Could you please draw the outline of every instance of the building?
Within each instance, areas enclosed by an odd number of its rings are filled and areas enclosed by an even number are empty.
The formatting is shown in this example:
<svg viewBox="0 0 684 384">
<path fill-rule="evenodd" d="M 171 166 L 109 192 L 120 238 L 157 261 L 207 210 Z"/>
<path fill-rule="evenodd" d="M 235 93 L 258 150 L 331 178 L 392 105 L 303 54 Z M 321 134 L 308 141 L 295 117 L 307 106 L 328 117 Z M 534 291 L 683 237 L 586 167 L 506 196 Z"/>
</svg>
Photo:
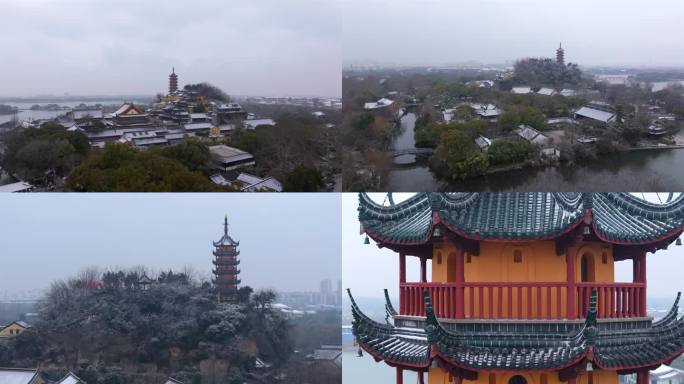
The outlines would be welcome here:
<svg viewBox="0 0 684 384">
<path fill-rule="evenodd" d="M 11 337 L 16 336 L 20 334 L 29 328 L 31 326 L 22 321 L 16 321 L 6 325 L 0 325 L 0 337 Z"/>
<path fill-rule="evenodd" d="M 375 102 L 366 102 L 364 105 L 364 109 L 367 110 L 373 110 L 385 108 L 392 105 L 394 102 L 393 100 L 385 98 L 382 98 Z"/>
<path fill-rule="evenodd" d="M 537 92 L 537 94 L 545 96 L 553 96 L 557 94 L 558 94 L 558 92 L 551 88 L 541 87 Z"/>
<path fill-rule="evenodd" d="M 0 383 L 5 384 L 46 384 L 46 382 L 41 378 L 37 369 L 4 368 L 0 368 Z"/>
<path fill-rule="evenodd" d="M 684 384 L 684 371 L 667 365 L 662 365 L 654 370 L 650 371 L 650 380 L 652 384 Z"/>
<path fill-rule="evenodd" d="M 515 94 L 527 94 L 532 93 L 532 91 L 531 87 L 527 86 L 520 86 L 516 87 L 512 87 L 512 88 L 511 92 Z"/>
<path fill-rule="evenodd" d="M 491 104 L 471 103 L 470 106 L 478 116 L 482 119 L 495 120 L 502 114 L 501 110 L 496 107 L 495 105 Z"/>
<path fill-rule="evenodd" d="M 169 90 L 168 94 L 171 95 L 175 94 L 178 90 L 178 77 L 176 73 L 175 75 L 175 67 L 172 67 L 172 72 L 169 76 Z"/>
<path fill-rule="evenodd" d="M 552 140 L 537 130 L 527 125 L 521 124 L 516 131 L 517 135 L 525 140 L 529 141 L 530 143 L 537 144 L 543 146 L 549 144 Z"/>
<path fill-rule="evenodd" d="M 213 282 L 218 301 L 236 301 L 238 288 L 241 281 L 238 277 L 240 272 L 238 268 L 240 261 L 238 257 L 240 253 L 238 249 L 239 241 L 235 241 L 228 233 L 228 222 L 226 216 L 224 222 L 224 234 L 219 240 L 213 243 L 214 249 L 213 254 L 215 258 L 213 261 L 214 267 L 213 271 L 214 277 Z"/>
<path fill-rule="evenodd" d="M 679 294 L 669 313 L 656 322 L 648 316 L 646 302 L 646 255 L 664 249 L 677 240 L 684 230 L 684 196 L 662 205 L 647 202 L 627 193 L 518 193 L 420 193 L 396 205 L 383 206 L 374 202 L 364 193 L 359 196 L 359 219 L 362 231 L 381 248 L 396 251 L 399 271 L 399 303 L 396 309 L 385 292 L 387 322 L 377 322 L 364 315 L 352 297 L 353 332 L 360 347 L 376 359 L 396 368 L 397 383 L 402 383 L 403 370 L 417 371 L 419 383 L 424 383 L 426 373 L 430 383 L 527 384 L 618 384 L 618 375 L 637 373 L 637 384 L 649 384 L 649 370 L 671 361 L 684 351 L 684 318 L 677 317 Z M 629 259 L 633 266 L 632 282 L 615 283 L 615 264 Z M 420 265 L 420 281 L 406 281 L 407 257 L 413 257 Z M 433 277 L 428 281 L 428 266 Z"/>
<path fill-rule="evenodd" d="M 556 60 L 557 64 L 565 66 L 564 55 L 564 50 L 561 43 L 559 43 L 559 47 L 556 51 Z"/>
<path fill-rule="evenodd" d="M 122 128 L 138 126 L 149 126 L 151 122 L 148 115 L 135 105 L 135 104 L 131 102 L 129 103 L 125 103 L 116 111 L 112 115 L 112 121 L 114 125 Z"/>
<path fill-rule="evenodd" d="M 239 168 L 240 167 L 254 165 L 255 161 L 253 155 L 242 150 L 224 145 L 215 145 L 209 147 L 209 151 L 214 163 L 214 168 L 223 171 L 227 171 Z"/>
<path fill-rule="evenodd" d="M 0 185 L 0 193 L 6 192 L 9 193 L 26 192 L 30 192 L 34 187 L 33 185 L 27 182 L 23 181 L 18 181 L 18 182 L 2 185 Z"/>
<path fill-rule="evenodd" d="M 592 120 L 603 123 L 608 123 L 616 121 L 616 113 L 612 112 L 607 106 L 589 105 L 591 106 L 584 106 L 577 110 L 574 114 L 575 119 L 587 119 Z"/>
<path fill-rule="evenodd" d="M 183 384 L 182 382 L 177 380 L 170 377 L 169 377 L 165 383 L 163 384 Z"/>
<path fill-rule="evenodd" d="M 482 135 L 479 135 L 474 141 L 478 147 L 482 152 L 486 152 L 490 146 L 492 142 L 491 139 L 488 138 Z"/>
<path fill-rule="evenodd" d="M 247 113 L 240 104 L 232 102 L 234 103 L 221 104 L 219 105 L 213 104 L 213 121 L 214 125 L 218 125 L 227 124 L 239 120 L 243 120 L 247 118 Z"/>
<path fill-rule="evenodd" d="M 66 376 L 61 380 L 56 383 L 57 384 L 86 384 L 86 383 L 74 374 L 72 372 L 68 372 Z"/>
</svg>

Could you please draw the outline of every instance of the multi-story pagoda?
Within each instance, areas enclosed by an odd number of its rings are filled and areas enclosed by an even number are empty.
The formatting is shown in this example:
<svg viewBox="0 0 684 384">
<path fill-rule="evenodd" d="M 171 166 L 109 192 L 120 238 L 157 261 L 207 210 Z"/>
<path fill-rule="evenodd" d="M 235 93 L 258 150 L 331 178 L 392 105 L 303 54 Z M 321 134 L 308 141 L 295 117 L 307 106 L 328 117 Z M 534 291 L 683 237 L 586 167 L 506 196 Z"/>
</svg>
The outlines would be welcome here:
<svg viewBox="0 0 684 384">
<path fill-rule="evenodd" d="M 213 253 L 216 258 L 212 261 L 215 267 L 213 270 L 214 278 L 212 281 L 219 301 L 235 301 L 237 295 L 238 287 L 241 281 L 238 277 L 240 272 L 238 268 L 240 262 L 238 258 L 239 254 L 238 246 L 239 242 L 232 239 L 228 232 L 227 215 L 224 222 L 224 235 L 217 241 L 213 242 L 214 249 Z"/>
<path fill-rule="evenodd" d="M 395 206 L 377 205 L 364 194 L 360 195 L 359 218 L 363 231 L 380 246 L 397 252 L 399 261 L 399 304 L 397 312 L 385 291 L 387 315 L 386 323 L 377 322 L 364 315 L 352 298 L 353 331 L 360 346 L 377 360 L 396 368 L 396 383 L 402 383 L 402 370 L 417 371 L 419 383 L 424 383 L 426 373 L 430 383 L 543 384 L 566 382 L 570 384 L 618 384 L 618 375 L 636 373 L 638 384 L 649 384 L 649 370 L 671 361 L 684 351 L 684 318 L 677 318 L 679 294 L 669 314 L 656 322 L 646 311 L 646 255 L 668 247 L 684 231 L 684 197 L 665 204 L 653 204 L 624 193 L 421 193 Z M 614 263 L 630 259 L 633 264 L 632 282 L 615 282 Z M 406 282 L 406 264 L 408 255 L 420 261 L 420 282 Z M 428 260 L 431 268 L 431 282 L 427 278 Z"/>
<path fill-rule="evenodd" d="M 173 95 L 178 89 L 178 77 L 176 73 L 175 75 L 175 67 L 173 67 L 172 72 L 169 76 L 169 95 Z"/>
<path fill-rule="evenodd" d="M 556 62 L 561 65 L 565 65 L 564 58 L 564 50 L 561 43 L 559 43 L 559 47 L 556 51 Z"/>
</svg>

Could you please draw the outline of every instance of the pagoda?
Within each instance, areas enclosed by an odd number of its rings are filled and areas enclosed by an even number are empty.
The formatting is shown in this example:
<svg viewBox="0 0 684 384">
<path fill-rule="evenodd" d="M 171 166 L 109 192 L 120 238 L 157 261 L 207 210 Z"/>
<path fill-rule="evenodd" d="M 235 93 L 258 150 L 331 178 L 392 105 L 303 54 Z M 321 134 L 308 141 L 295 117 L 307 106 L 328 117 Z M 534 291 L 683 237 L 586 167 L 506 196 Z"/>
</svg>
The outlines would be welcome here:
<svg viewBox="0 0 684 384">
<path fill-rule="evenodd" d="M 635 373 L 638 384 L 649 384 L 649 370 L 670 362 L 684 351 L 684 317 L 677 318 L 679 293 L 670 312 L 656 322 L 648 315 L 646 301 L 646 256 L 675 243 L 684 229 L 684 197 L 662 204 L 653 204 L 626 193 L 422 193 L 396 205 L 385 206 L 375 203 L 365 194 L 360 194 L 359 217 L 362 232 L 379 246 L 397 252 L 399 268 L 399 304 L 396 310 L 385 290 L 386 322 L 377 322 L 364 314 L 352 297 L 353 332 L 360 347 L 375 359 L 396 368 L 396 383 L 403 383 L 403 370 L 417 371 L 418 383 L 424 383 L 426 374 L 430 383 L 527 384 L 618 384 L 618 375 Z M 630 259 L 633 267 L 632 282 L 615 282 L 615 263 Z M 408 282 L 406 278 L 407 257 L 413 257 L 420 262 L 420 281 Z M 431 282 L 427 277 L 428 265 L 431 269 Z"/>
<path fill-rule="evenodd" d="M 169 95 L 173 95 L 178 89 L 178 77 L 176 73 L 175 75 L 175 67 L 172 67 L 172 72 L 169 76 Z"/>
<path fill-rule="evenodd" d="M 556 51 L 556 60 L 557 64 L 561 65 L 565 65 L 564 58 L 564 50 L 561 43 L 559 43 L 559 47 Z"/>
<path fill-rule="evenodd" d="M 239 254 L 238 246 L 239 242 L 232 239 L 228 232 L 228 222 L 226 216 L 224 222 L 224 235 L 217 241 L 213 242 L 214 249 L 213 254 L 215 257 L 213 263 L 215 267 L 213 270 L 214 277 L 213 282 L 218 301 L 235 301 L 237 296 L 238 287 L 241 281 L 238 277 L 240 271 L 238 268 L 240 262 L 238 258 Z"/>
</svg>

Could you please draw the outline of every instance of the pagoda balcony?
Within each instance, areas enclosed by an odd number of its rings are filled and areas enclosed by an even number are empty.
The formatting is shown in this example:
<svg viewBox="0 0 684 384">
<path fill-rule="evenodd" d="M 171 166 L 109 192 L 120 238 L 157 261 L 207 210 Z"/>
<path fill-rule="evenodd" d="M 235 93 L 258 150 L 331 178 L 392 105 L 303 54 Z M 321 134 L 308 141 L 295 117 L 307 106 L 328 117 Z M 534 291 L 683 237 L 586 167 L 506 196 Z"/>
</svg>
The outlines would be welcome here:
<svg viewBox="0 0 684 384">
<path fill-rule="evenodd" d="M 240 271 L 239 269 L 234 270 L 230 270 L 226 269 L 227 270 L 221 270 L 213 269 L 212 271 L 214 275 L 228 274 L 229 275 L 237 275 L 241 272 Z"/>
<path fill-rule="evenodd" d="M 212 283 L 216 285 L 237 285 L 241 283 L 241 281 L 242 280 L 233 278 L 231 279 L 212 279 Z"/>
<path fill-rule="evenodd" d="M 423 295 L 424 289 L 428 289 L 437 316 L 441 318 L 454 319 L 537 319 L 550 320 L 583 318 L 587 312 L 591 290 L 596 288 L 598 303 L 598 318 L 615 318 L 646 317 L 646 283 L 619 283 L 579 282 L 569 285 L 565 282 L 466 282 L 460 287 L 455 283 L 413 282 L 401 282 L 399 315 L 424 317 L 426 312 Z"/>
<path fill-rule="evenodd" d="M 240 251 L 236 250 L 223 250 L 217 249 L 213 251 L 213 255 L 216 256 L 238 256 L 240 253 Z"/>
<path fill-rule="evenodd" d="M 212 261 L 215 266 L 220 266 L 218 265 L 225 266 L 236 266 L 240 264 L 240 260 L 236 258 L 234 259 L 216 259 Z"/>
</svg>

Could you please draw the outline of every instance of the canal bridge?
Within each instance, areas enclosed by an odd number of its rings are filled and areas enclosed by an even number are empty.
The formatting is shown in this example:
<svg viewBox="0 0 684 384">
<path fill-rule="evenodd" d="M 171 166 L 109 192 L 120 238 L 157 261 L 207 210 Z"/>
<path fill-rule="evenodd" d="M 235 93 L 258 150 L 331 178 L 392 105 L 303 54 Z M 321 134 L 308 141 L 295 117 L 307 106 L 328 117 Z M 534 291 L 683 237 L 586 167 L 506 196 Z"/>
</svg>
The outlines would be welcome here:
<svg viewBox="0 0 684 384">
<path fill-rule="evenodd" d="M 392 157 L 397 157 L 405 155 L 430 155 L 434 154 L 435 150 L 432 148 L 405 148 L 407 149 L 402 149 L 394 150 L 392 154 Z"/>
</svg>

